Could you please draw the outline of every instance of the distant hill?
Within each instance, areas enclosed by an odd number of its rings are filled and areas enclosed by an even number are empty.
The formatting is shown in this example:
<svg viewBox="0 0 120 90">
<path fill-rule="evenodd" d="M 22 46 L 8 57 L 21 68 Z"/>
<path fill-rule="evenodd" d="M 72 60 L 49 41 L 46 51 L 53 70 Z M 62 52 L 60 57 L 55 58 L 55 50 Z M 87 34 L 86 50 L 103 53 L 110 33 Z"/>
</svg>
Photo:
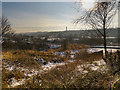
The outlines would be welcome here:
<svg viewBox="0 0 120 90">
<path fill-rule="evenodd" d="M 66 31 L 62 31 L 50 32 L 35 32 L 21 33 L 23 34 L 31 36 L 49 36 L 58 37 L 56 36 L 60 37 L 71 36 L 69 35 L 74 36 L 78 36 L 76 37 L 83 36 L 97 36 L 96 31 L 97 30 L 70 30 Z M 112 37 L 118 37 L 118 36 L 120 33 L 120 28 L 112 28 L 106 31 L 107 32 L 107 36 Z M 101 29 L 100 31 L 102 31 Z"/>
</svg>

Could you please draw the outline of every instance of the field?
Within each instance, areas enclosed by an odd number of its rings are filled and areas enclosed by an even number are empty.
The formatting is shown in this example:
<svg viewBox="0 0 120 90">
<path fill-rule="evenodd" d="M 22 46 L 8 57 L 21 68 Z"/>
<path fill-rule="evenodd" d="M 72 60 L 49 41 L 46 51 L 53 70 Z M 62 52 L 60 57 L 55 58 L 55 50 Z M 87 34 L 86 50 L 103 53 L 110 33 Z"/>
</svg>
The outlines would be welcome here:
<svg viewBox="0 0 120 90">
<path fill-rule="evenodd" d="M 57 55 L 56 56 L 55 51 L 51 50 L 47 51 L 42 51 L 24 50 L 17 50 L 3 51 L 2 54 L 3 58 L 2 67 L 3 65 L 2 74 L 3 75 L 2 82 L 2 87 L 5 88 L 105 88 L 103 89 L 107 88 L 109 89 L 113 78 L 105 64 L 105 63 L 102 59 L 102 54 L 100 53 L 90 53 L 92 54 L 87 53 L 87 49 L 81 49 L 78 51 L 74 51 L 75 55 L 74 57 L 70 57 L 71 53 L 70 55 L 71 51 L 73 56 L 73 51 L 68 50 L 62 52 L 68 52 L 70 53 L 66 55 L 68 56 L 61 55 Z"/>
</svg>

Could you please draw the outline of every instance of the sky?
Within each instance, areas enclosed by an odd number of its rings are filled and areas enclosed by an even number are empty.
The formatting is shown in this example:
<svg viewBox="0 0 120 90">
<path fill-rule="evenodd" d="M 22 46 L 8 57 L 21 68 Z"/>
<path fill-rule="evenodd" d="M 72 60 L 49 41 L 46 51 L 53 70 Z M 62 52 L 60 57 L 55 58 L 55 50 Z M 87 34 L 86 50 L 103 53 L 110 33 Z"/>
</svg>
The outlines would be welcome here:
<svg viewBox="0 0 120 90">
<path fill-rule="evenodd" d="M 68 30 L 82 30 L 87 28 L 87 26 L 83 24 L 81 24 L 77 25 L 77 26 L 73 24 L 73 20 L 74 20 L 78 17 L 80 13 L 77 12 L 75 8 L 76 7 L 74 2 L 2 2 L 2 12 L 3 16 L 8 18 L 8 19 L 11 24 L 13 30 L 17 33 L 31 32 L 35 32 L 42 31 L 40 32 L 48 31 L 46 32 L 55 31 L 64 31 L 67 25 Z M 115 26 L 117 26 L 117 22 L 118 22 L 117 16 L 116 15 L 113 24 Z"/>
</svg>

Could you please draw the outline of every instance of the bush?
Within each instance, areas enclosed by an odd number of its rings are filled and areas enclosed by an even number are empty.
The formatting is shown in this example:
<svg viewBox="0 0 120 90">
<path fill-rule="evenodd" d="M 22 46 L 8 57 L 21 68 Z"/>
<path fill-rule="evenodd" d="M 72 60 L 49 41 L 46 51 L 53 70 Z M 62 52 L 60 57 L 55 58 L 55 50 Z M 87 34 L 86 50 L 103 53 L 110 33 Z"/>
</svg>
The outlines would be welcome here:
<svg viewBox="0 0 120 90">
<path fill-rule="evenodd" d="M 85 74 L 81 74 L 81 72 L 77 71 L 76 72 L 75 66 L 76 68 L 76 64 L 67 64 L 69 65 L 60 66 L 51 70 L 46 73 L 44 73 L 40 76 L 40 80 L 42 80 L 42 88 L 87 88 L 92 89 L 97 88 L 110 89 L 110 87 L 112 79 L 112 75 L 108 72 L 104 73 L 96 71 L 94 71 L 90 70 L 89 73 Z"/>
<path fill-rule="evenodd" d="M 104 59 L 111 72 L 111 73 L 115 75 L 115 74 L 119 74 L 120 76 L 120 51 L 116 51 L 118 52 L 112 53 L 113 52 L 108 53 L 107 59 Z"/>
</svg>

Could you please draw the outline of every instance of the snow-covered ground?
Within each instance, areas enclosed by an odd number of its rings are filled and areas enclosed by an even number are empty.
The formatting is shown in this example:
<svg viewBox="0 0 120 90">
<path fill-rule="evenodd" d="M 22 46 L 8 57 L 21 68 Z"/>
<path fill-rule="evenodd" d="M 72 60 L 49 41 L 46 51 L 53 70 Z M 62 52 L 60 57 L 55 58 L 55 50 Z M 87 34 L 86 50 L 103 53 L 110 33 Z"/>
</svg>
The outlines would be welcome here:
<svg viewBox="0 0 120 90">
<path fill-rule="evenodd" d="M 7 87 L 13 87 L 24 84 L 25 83 L 25 79 L 23 79 L 19 80 L 19 81 L 14 78 L 11 78 L 11 82 L 12 84 Z"/>
<path fill-rule="evenodd" d="M 97 70 L 98 71 L 103 71 L 103 72 L 108 69 L 107 68 L 105 65 L 106 63 L 105 64 L 104 60 L 101 60 L 97 61 L 93 61 L 92 63 L 88 63 L 80 65 L 77 66 L 77 71 L 79 71 L 83 74 L 90 72 L 86 69 L 90 68 L 88 69 L 95 71 Z"/>
<path fill-rule="evenodd" d="M 51 70 L 51 69 L 56 67 L 57 66 L 65 65 L 67 63 L 51 63 L 49 62 L 48 64 L 44 65 L 43 64 L 40 70 L 36 70 L 34 69 L 30 70 L 26 68 L 22 67 L 18 67 L 14 65 L 11 65 L 11 67 L 8 63 L 4 63 L 3 67 L 7 70 L 9 71 L 20 70 L 22 72 L 23 71 L 25 76 L 32 77 L 35 75 L 40 74 L 43 72 L 48 71 L 46 70 Z M 26 79 L 24 78 L 23 78 L 19 80 L 14 79 L 16 78 L 12 78 L 10 79 L 11 83 L 8 87 L 13 87 L 24 84 Z"/>
<path fill-rule="evenodd" d="M 65 63 L 52 63 L 48 62 L 48 64 L 42 66 L 42 70 L 45 71 L 49 70 L 56 67 L 57 66 L 65 65 Z"/>
<path fill-rule="evenodd" d="M 23 74 L 28 77 L 30 78 L 24 78 L 17 80 L 15 78 L 11 78 L 10 80 L 10 84 L 9 87 L 11 88 L 12 87 L 16 87 L 16 86 L 24 84 L 26 80 L 29 80 L 27 79 L 31 78 L 36 75 L 40 75 L 42 73 L 52 69 L 58 66 L 61 66 L 67 64 L 67 62 L 65 64 L 65 62 L 61 63 L 54 63 L 48 62 L 48 64 L 44 65 L 41 66 L 40 70 L 33 69 L 29 70 L 28 68 L 22 67 L 18 67 L 14 65 L 9 65 L 8 63 L 4 63 L 3 67 L 7 70 L 10 71 L 18 70 L 25 73 Z M 93 70 L 97 71 L 95 70 L 102 71 L 107 70 L 105 66 L 105 62 L 102 60 L 98 60 L 100 61 L 93 61 L 92 63 L 88 63 L 77 66 L 76 65 L 77 70 L 81 72 L 83 74 L 88 73 L 90 72 L 86 69 L 84 68 L 91 68 L 89 69 Z M 76 60 L 69 60 L 68 62 L 71 63 L 72 63 Z"/>
<path fill-rule="evenodd" d="M 104 48 L 90 48 L 86 51 L 90 54 L 96 52 L 103 51 L 103 53 L 105 53 L 104 50 Z M 109 53 L 110 52 L 115 52 L 120 49 L 107 49 Z"/>
</svg>

